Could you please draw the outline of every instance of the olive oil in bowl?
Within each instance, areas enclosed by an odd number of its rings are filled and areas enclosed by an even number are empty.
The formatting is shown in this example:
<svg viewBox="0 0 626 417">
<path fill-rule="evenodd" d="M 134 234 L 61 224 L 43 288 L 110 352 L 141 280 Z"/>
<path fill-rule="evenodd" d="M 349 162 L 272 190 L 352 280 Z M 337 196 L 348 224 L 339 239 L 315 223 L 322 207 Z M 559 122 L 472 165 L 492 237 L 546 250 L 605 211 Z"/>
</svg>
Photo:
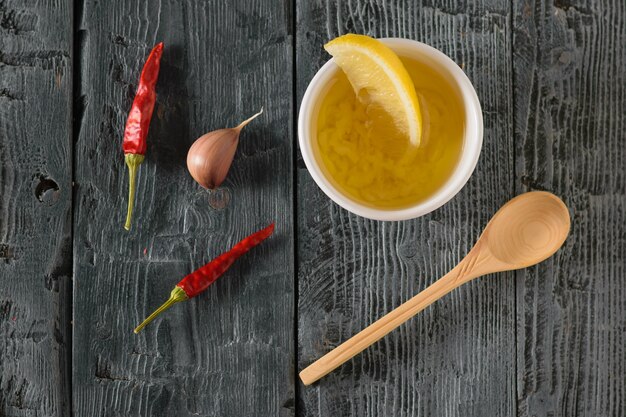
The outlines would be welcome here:
<svg viewBox="0 0 626 417">
<path fill-rule="evenodd" d="M 412 206 L 428 199 L 447 182 L 453 173 L 462 153 L 465 122 L 462 98 L 445 76 L 424 63 L 399 56 L 414 83 L 420 105 L 422 120 L 421 144 L 417 148 L 410 143 L 408 137 L 399 132 L 390 116 L 375 105 L 368 103 L 368 92 L 362 90 L 356 95 L 345 74 L 339 68 L 321 96 L 316 125 L 316 152 L 322 163 L 322 169 L 333 185 L 356 202 L 370 207 L 393 210 Z"/>
</svg>

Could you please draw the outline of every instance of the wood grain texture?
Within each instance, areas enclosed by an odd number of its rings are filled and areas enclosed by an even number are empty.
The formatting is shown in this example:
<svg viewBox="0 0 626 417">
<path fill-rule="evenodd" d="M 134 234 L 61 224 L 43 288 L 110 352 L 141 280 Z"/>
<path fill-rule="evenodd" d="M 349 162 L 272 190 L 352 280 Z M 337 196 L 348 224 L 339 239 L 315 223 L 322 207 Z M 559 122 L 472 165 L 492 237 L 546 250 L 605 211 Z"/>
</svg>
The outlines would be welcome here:
<svg viewBox="0 0 626 417">
<path fill-rule="evenodd" d="M 75 250 L 74 408 L 76 416 L 293 416 L 294 393 L 293 304 L 292 156 L 291 9 L 275 2 L 117 1 L 86 1 L 79 12 L 80 100 L 83 109 L 76 151 L 78 156 L 76 169 Z M 140 168 L 133 228 L 129 234 L 122 229 L 127 195 L 127 175 L 121 150 L 122 133 L 141 67 L 151 47 L 160 40 L 166 43 L 157 90 L 158 96 L 148 142 L 147 159 Z M 165 300 L 173 286 L 185 275 L 272 221 L 276 221 L 276 235 L 243 257 L 204 294 L 173 308 L 138 335 L 132 333 L 134 326 Z M 266 112 L 244 130 L 230 174 L 221 188 L 212 194 L 201 189 L 185 170 L 186 153 L 194 140 L 207 131 L 235 125 L 263 107 Z"/>
<path fill-rule="evenodd" d="M 310 79 L 328 57 L 322 48 L 324 43 L 337 35 L 353 32 L 382 37 L 398 36 L 425 42 L 445 52 L 466 71 L 475 86 L 483 106 L 485 126 L 484 147 L 476 171 L 466 187 L 447 205 L 420 219 L 402 222 L 375 222 L 354 216 L 330 202 L 317 187 L 299 159 L 297 200 L 298 214 L 299 355 L 298 364 L 301 369 L 448 272 L 469 250 L 490 217 L 513 194 L 512 89 L 510 6 L 506 1 L 477 2 L 443 1 L 303 1 L 297 1 L 297 93 L 300 100 Z M 515 296 L 513 274 L 502 274 L 476 280 L 454 291 L 313 386 L 299 388 L 300 413 L 305 416 L 355 415 L 366 416 L 487 416 L 509 416 L 515 414 Z"/>
<path fill-rule="evenodd" d="M 515 78 L 516 188 L 519 192 L 531 189 L 546 189 L 563 197 L 572 212 L 572 231 L 564 249 L 551 260 L 537 267 L 518 273 L 518 416 L 626 416 L 626 290 L 624 279 L 626 272 L 626 113 L 626 3 L 622 1 L 573 1 L 537 2 L 530 0 L 516 0 L 514 16 L 515 44 Z"/>
<path fill-rule="evenodd" d="M 70 414 L 71 304 L 71 250 L 72 78 L 72 9 L 70 0 L 44 1 L 0 0 L 0 416 L 65 416 Z"/>
<path fill-rule="evenodd" d="M 621 0 L 492 1 L 426 0 L 301 0 L 292 2 L 149 0 L 0 0 L 0 416 L 349 416 L 626 416 L 626 168 L 626 4 Z M 446 206 L 418 220 L 393 223 L 369 221 L 347 213 L 322 194 L 297 158 L 297 194 L 292 187 L 293 110 L 315 72 L 328 58 L 321 45 L 344 32 L 417 39 L 444 51 L 465 69 L 479 93 L 485 120 L 485 142 L 477 170 L 464 190 Z M 492 214 L 513 195 L 530 189 L 547 189 L 562 197 L 571 209 L 572 233 L 563 250 L 542 265 L 522 272 L 482 278 L 452 292 L 314 386 L 294 388 L 294 373 L 420 291 L 454 266 L 467 252 Z M 121 137 L 142 64 L 152 46 L 162 39 L 166 44 L 147 158 L 140 170 L 135 223 L 130 234 L 122 230 L 127 194 L 127 174 L 121 151 Z M 277 220 L 277 235 L 245 256 L 201 297 L 174 307 L 137 337 L 131 329 L 165 298 L 178 279 L 272 220 Z M 266 113 L 244 130 L 230 175 L 218 192 L 207 194 L 192 181 L 185 169 L 186 152 L 195 138 L 210 130 L 236 124 L 262 107 Z M 294 236 L 297 232 L 298 362 L 294 363 Z M 297 26 L 296 57 L 292 56 L 292 28 Z M 292 66 L 297 65 L 296 91 L 292 91 Z M 292 230 L 294 198 L 297 210 L 297 230 Z"/>
</svg>

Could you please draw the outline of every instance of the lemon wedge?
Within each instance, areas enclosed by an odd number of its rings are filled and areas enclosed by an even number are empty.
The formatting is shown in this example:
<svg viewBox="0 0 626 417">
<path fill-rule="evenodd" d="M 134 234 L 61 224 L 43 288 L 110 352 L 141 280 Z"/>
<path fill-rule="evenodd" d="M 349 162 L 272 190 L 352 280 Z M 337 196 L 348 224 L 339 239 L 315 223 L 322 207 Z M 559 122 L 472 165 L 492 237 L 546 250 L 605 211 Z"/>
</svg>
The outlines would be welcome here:
<svg viewBox="0 0 626 417">
<path fill-rule="evenodd" d="M 325 50 L 332 55 L 339 67 L 344 71 L 358 98 L 362 90 L 366 91 L 370 101 L 380 106 L 393 120 L 399 131 L 408 137 L 411 144 L 416 147 L 420 145 L 422 126 L 422 119 L 418 100 L 414 85 L 406 69 L 397 55 L 388 47 L 380 41 L 365 35 L 348 34 L 336 38 L 324 45 Z"/>
</svg>

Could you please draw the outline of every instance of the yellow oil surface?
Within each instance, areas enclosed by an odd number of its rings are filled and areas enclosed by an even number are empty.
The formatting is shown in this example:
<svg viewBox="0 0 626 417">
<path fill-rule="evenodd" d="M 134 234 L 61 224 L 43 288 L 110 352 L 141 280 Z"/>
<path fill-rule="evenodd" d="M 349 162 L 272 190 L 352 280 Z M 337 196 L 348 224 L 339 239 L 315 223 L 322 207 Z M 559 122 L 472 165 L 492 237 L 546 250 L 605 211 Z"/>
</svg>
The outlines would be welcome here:
<svg viewBox="0 0 626 417">
<path fill-rule="evenodd" d="M 413 81 L 419 98 L 423 122 L 421 145 L 417 148 L 411 145 L 407 136 L 398 132 L 391 118 L 383 110 L 368 102 L 368 91 L 360 91 L 357 97 L 344 73 L 339 71 L 321 101 L 317 123 L 317 137 L 319 152 L 324 169 L 336 187 L 358 202 L 375 208 L 392 209 L 408 207 L 426 199 L 437 191 L 448 180 L 460 158 L 462 149 L 465 124 L 463 108 L 459 95 L 449 84 L 445 78 L 425 64 L 400 57 Z"/>
</svg>

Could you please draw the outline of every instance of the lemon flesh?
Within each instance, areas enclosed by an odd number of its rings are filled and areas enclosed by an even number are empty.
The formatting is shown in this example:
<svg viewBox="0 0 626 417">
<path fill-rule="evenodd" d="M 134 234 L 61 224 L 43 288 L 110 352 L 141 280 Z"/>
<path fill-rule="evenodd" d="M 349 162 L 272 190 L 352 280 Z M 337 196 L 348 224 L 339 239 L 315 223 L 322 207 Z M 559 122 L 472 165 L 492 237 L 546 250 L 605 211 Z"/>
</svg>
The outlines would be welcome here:
<svg viewBox="0 0 626 417">
<path fill-rule="evenodd" d="M 370 102 L 378 105 L 392 118 L 398 130 L 409 138 L 410 143 L 416 147 L 420 145 L 422 126 L 422 119 L 418 100 L 414 85 L 406 69 L 397 55 L 388 47 L 381 42 L 366 35 L 347 34 L 336 38 L 324 45 L 325 50 L 332 55 L 338 66 L 344 71 L 354 90 L 357 97 L 361 97 L 361 93 L 364 89 Z"/>
</svg>

